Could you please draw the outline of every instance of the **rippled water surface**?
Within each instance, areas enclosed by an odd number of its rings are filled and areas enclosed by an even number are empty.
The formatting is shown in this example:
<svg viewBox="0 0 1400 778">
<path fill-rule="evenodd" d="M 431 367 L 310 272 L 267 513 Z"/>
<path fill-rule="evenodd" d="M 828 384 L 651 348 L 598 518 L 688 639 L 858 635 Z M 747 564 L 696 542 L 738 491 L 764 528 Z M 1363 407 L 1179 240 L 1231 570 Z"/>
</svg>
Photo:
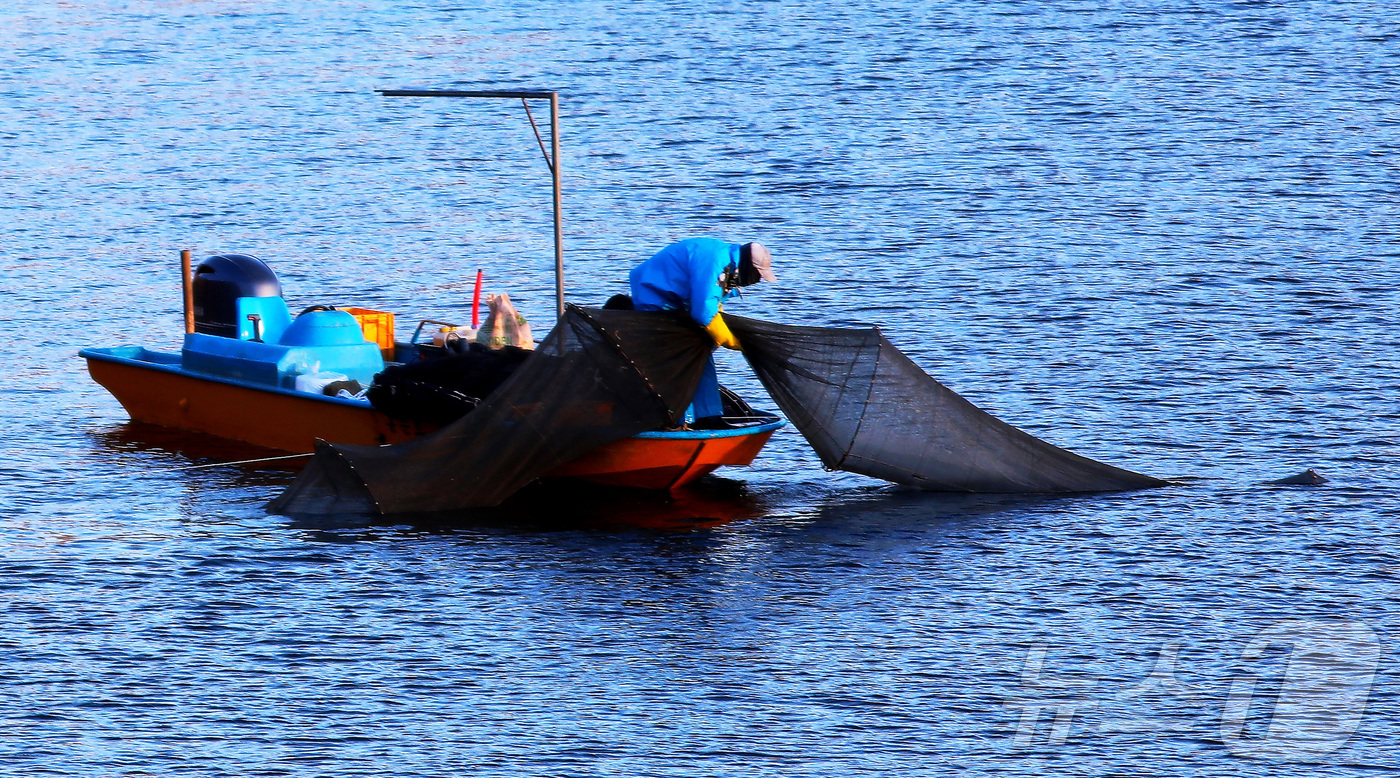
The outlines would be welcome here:
<svg viewBox="0 0 1400 778">
<path fill-rule="evenodd" d="M 1114 3 L 657 3 L 123 2 L 18 0 L 0 7 L 0 349 L 11 369 L 0 397 L 0 773 L 11 775 L 731 775 L 936 774 L 1367 775 L 1400 768 L 1396 655 L 1400 335 L 1400 24 L 1386 3 Z M 374 88 L 518 87 L 560 90 L 569 299 L 593 304 L 624 288 L 627 269 L 669 241 L 694 234 L 764 242 L 774 250 L 781 284 L 747 292 L 737 313 L 814 325 L 874 322 L 932 374 L 998 416 L 1064 447 L 1182 484 L 1145 493 L 1047 499 L 926 495 L 823 469 L 792 429 L 781 431 L 754 466 L 674 497 L 536 491 L 506 510 L 419 524 L 295 521 L 263 512 L 296 470 L 217 464 L 259 453 L 128 424 L 121 406 L 87 378 L 78 348 L 132 343 L 171 349 L 179 344 L 178 250 L 253 252 L 278 269 L 291 304 L 367 304 L 396 311 L 402 322 L 461 314 L 476 267 L 537 323 L 551 318 L 550 180 L 519 104 L 385 99 Z M 1331 480 L 1317 488 L 1261 485 L 1311 466 Z M 726 382 L 762 397 L 741 361 L 725 355 Z"/>
</svg>

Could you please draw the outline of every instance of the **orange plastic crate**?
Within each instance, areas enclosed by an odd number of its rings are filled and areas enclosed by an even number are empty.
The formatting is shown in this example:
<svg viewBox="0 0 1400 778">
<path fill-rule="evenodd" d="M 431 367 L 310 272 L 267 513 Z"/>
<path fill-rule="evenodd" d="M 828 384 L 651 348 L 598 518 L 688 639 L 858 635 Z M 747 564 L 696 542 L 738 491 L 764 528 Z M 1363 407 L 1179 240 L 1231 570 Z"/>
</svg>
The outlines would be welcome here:
<svg viewBox="0 0 1400 778">
<path fill-rule="evenodd" d="M 371 309 L 352 307 L 340 308 L 351 314 L 359 323 L 366 340 L 377 343 L 386 358 L 392 357 L 394 349 L 395 337 L 394 331 L 395 317 L 393 313 Z"/>
</svg>

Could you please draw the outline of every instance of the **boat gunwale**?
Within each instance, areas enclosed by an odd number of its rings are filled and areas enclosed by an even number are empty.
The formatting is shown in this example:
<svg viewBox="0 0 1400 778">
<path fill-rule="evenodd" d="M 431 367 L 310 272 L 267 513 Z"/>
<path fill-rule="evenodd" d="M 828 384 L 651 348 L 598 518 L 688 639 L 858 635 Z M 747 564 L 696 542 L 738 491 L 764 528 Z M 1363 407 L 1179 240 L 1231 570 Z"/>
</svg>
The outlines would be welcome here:
<svg viewBox="0 0 1400 778">
<path fill-rule="evenodd" d="M 269 384 L 252 382 L 209 373 L 195 371 L 184 368 L 177 355 L 166 352 L 155 351 L 142 346 L 124 346 L 108 348 L 87 348 L 80 351 L 79 356 L 89 360 L 93 359 L 158 371 L 201 380 L 205 380 L 251 390 L 267 392 L 302 399 L 328 402 L 368 410 L 374 410 L 368 400 L 334 397 L 289 389 Z M 145 360 L 123 356 L 112 352 L 133 348 L 138 349 L 142 352 L 162 356 L 176 356 L 177 361 L 168 363 Z"/>
<path fill-rule="evenodd" d="M 648 439 L 691 440 L 704 440 L 745 436 L 765 432 L 774 431 L 787 425 L 788 421 L 776 416 L 772 421 L 750 425 L 725 429 L 707 430 L 664 430 L 648 431 L 636 434 L 633 438 Z"/>
</svg>

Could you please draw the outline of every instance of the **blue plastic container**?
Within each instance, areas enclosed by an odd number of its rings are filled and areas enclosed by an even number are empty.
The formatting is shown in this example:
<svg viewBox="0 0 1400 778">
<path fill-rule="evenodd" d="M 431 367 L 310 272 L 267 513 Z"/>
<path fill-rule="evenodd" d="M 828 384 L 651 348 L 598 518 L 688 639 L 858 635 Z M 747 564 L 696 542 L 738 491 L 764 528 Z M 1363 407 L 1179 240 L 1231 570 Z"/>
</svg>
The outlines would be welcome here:
<svg viewBox="0 0 1400 778">
<path fill-rule="evenodd" d="M 384 369 L 384 361 L 377 343 L 366 341 L 355 318 L 344 311 L 317 311 L 304 314 L 291 321 L 280 334 L 277 344 L 196 333 L 185 335 L 181 364 L 186 370 L 294 390 L 297 376 L 325 372 L 341 373 L 366 385 L 372 382 L 374 375 Z M 264 330 L 264 341 L 271 334 L 272 329 Z"/>
</svg>

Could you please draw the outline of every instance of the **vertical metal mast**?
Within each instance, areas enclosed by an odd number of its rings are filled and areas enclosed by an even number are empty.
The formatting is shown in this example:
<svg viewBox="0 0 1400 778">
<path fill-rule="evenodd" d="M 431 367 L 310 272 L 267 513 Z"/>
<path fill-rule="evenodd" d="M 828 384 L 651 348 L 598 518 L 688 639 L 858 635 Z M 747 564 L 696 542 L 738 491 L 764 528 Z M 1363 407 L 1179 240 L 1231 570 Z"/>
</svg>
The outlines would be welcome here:
<svg viewBox="0 0 1400 778">
<path fill-rule="evenodd" d="M 550 166 L 553 178 L 553 193 L 557 317 L 562 319 L 564 312 L 564 296 L 562 238 L 561 167 L 558 106 L 558 97 L 556 92 L 550 92 L 551 126 L 551 137 L 552 155 L 550 159 Z"/>
<path fill-rule="evenodd" d="M 562 318 L 564 310 L 564 280 L 562 238 L 561 171 L 558 106 L 558 94 L 553 91 L 507 91 L 497 90 L 475 91 L 445 90 L 375 90 L 386 97 L 443 97 L 466 98 L 500 98 L 521 99 L 546 161 L 552 173 L 553 193 L 556 293 L 557 316 Z M 544 145 L 529 109 L 529 99 L 548 99 L 550 103 L 550 128 L 552 153 L 545 151 Z"/>
</svg>

